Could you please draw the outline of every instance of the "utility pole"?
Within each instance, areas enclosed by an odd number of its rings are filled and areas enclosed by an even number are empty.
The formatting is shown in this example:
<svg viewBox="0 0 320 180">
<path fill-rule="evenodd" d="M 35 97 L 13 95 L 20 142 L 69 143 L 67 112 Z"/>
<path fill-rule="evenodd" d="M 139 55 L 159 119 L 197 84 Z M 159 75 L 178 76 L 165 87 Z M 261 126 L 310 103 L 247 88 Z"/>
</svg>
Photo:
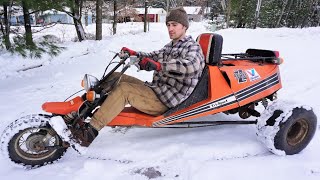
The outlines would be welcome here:
<svg viewBox="0 0 320 180">
<path fill-rule="evenodd" d="M 168 14 L 169 11 L 169 0 L 165 1 L 167 2 L 166 5 L 166 10 Z"/>
<path fill-rule="evenodd" d="M 113 35 L 116 34 L 117 24 L 117 1 L 115 0 L 113 1 L 114 5 L 114 10 L 113 25 Z"/>
<path fill-rule="evenodd" d="M 144 32 L 147 32 L 147 17 L 148 11 L 147 13 L 148 9 L 148 0 L 145 0 L 145 8 L 144 21 Z"/>
</svg>

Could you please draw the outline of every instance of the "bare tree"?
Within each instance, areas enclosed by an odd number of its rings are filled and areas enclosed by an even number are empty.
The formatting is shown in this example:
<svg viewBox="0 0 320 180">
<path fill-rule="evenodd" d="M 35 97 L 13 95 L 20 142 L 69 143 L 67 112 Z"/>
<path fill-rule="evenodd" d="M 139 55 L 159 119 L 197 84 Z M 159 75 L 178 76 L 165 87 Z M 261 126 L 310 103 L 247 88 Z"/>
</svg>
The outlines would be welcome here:
<svg viewBox="0 0 320 180">
<path fill-rule="evenodd" d="M 227 7 L 227 11 L 226 15 L 227 13 L 227 18 L 226 27 L 229 28 L 231 13 L 231 8 L 232 10 L 231 5 L 232 4 L 231 1 L 233 0 L 228 0 L 227 4 L 228 2 Z"/>
<path fill-rule="evenodd" d="M 279 27 L 284 13 L 285 11 L 285 9 L 288 3 L 288 0 L 283 0 L 282 3 L 283 1 L 281 12 L 279 18 L 277 22 L 276 27 Z"/>
<path fill-rule="evenodd" d="M 114 5 L 114 9 L 113 24 L 113 35 L 116 34 L 117 26 L 117 1 L 115 0 L 113 1 Z"/>
<path fill-rule="evenodd" d="M 257 27 L 257 23 L 259 18 L 260 10 L 262 2 L 262 0 L 257 0 L 257 4 L 255 14 L 254 23 L 253 28 L 255 29 Z"/>
<path fill-rule="evenodd" d="M 85 34 L 85 32 L 82 24 L 81 19 L 82 10 L 83 0 L 75 0 L 74 6 L 72 8 L 72 15 L 73 19 L 77 34 L 78 38 L 80 42 L 86 39 Z"/>
<path fill-rule="evenodd" d="M 96 40 L 101 40 L 102 38 L 102 5 L 103 1 L 101 0 L 96 0 Z"/>
</svg>

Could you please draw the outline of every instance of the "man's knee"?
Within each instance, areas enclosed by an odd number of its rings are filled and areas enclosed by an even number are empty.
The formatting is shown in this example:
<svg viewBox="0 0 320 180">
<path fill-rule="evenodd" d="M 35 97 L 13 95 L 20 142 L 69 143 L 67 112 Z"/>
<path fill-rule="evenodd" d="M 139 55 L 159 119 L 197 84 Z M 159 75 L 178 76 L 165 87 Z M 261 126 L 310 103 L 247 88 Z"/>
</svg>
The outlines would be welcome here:
<svg viewBox="0 0 320 180">
<path fill-rule="evenodd" d="M 130 90 L 130 86 L 131 87 L 130 83 L 126 82 L 120 82 L 116 88 L 115 91 L 118 91 L 125 95 L 126 93 L 127 95 Z"/>
</svg>

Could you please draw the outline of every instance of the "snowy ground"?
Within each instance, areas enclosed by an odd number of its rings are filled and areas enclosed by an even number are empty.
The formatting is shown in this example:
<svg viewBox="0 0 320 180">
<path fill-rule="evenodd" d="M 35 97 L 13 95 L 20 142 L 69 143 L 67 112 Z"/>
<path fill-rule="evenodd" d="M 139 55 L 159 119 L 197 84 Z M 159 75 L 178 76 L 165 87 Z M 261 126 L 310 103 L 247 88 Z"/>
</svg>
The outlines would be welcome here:
<svg viewBox="0 0 320 180">
<path fill-rule="evenodd" d="M 277 156 L 269 152 L 256 138 L 254 125 L 246 126 L 227 126 L 186 129 L 152 129 L 136 128 L 130 129 L 124 134 L 120 132 L 114 133 L 111 128 L 104 128 L 99 136 L 88 150 L 87 155 L 79 156 L 74 150 L 69 150 L 59 162 L 36 169 L 28 170 L 16 166 L 0 156 L 0 179 L 48 180 L 62 178 L 66 180 L 111 179 L 119 180 L 136 179 L 147 179 L 155 175 L 159 179 L 195 180 L 204 179 L 262 179 L 266 180 L 287 179 L 320 179 L 320 137 L 319 132 L 306 149 L 299 154 L 292 156 Z M 42 112 L 41 103 L 48 101 L 62 101 L 74 92 L 80 89 L 80 82 L 85 72 L 100 77 L 105 67 L 111 59 L 115 52 L 119 51 L 123 45 L 139 51 L 150 51 L 159 49 L 169 41 L 165 24 L 150 24 L 150 32 L 142 33 L 143 24 L 119 24 L 119 35 L 110 36 L 110 25 L 104 25 L 104 36 L 102 41 L 70 42 L 75 35 L 73 27 L 58 25 L 41 33 L 53 34 L 59 37 L 67 49 L 60 56 L 52 58 L 45 56 L 41 59 L 25 59 L 7 54 L 0 54 L 0 99 L 4 102 L 0 104 L 0 133 L 12 121 L 24 115 Z M 230 29 L 218 31 L 224 38 L 224 44 L 223 53 L 234 53 L 243 52 L 248 48 L 259 48 L 279 50 L 285 61 L 281 66 L 281 72 L 283 87 L 279 92 L 280 99 L 288 99 L 312 106 L 319 118 L 320 114 L 318 95 L 320 84 L 318 68 L 319 62 L 318 56 L 320 37 L 320 28 L 294 29 L 280 28 L 282 29 Z M 195 39 L 200 33 L 207 32 L 202 23 L 192 23 L 188 31 Z M 151 80 L 151 74 L 147 72 L 138 72 L 133 68 L 126 73 L 144 80 Z M 221 120 L 238 120 L 238 116 L 228 116 L 219 114 L 206 118 Z M 16 72 L 20 69 L 39 64 L 44 66 L 32 70 Z M 87 31 L 94 32 L 94 26 L 88 26 Z"/>
</svg>

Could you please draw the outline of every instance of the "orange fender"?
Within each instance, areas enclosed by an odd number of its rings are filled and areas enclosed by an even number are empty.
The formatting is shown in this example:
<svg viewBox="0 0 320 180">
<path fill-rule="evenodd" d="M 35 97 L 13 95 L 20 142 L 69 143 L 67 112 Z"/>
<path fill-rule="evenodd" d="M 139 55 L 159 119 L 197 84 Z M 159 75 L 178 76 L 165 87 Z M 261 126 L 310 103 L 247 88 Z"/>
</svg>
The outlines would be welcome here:
<svg viewBox="0 0 320 180">
<path fill-rule="evenodd" d="M 55 114 L 65 115 L 73 111 L 78 111 L 79 108 L 83 102 L 82 98 L 78 96 L 69 101 L 63 102 L 47 102 L 42 105 L 42 109 L 47 112 Z"/>
</svg>

